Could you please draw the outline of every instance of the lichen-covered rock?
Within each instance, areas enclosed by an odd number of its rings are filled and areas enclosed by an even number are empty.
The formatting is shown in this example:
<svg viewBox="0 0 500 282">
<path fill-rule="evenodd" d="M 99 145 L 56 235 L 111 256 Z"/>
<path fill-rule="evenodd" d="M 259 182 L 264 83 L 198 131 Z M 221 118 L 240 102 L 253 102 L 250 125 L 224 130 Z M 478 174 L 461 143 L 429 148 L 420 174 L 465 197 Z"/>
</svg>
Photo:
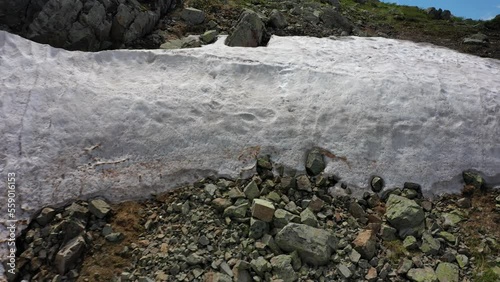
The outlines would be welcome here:
<svg viewBox="0 0 500 282">
<path fill-rule="evenodd" d="M 410 269 L 407 274 L 407 277 L 411 280 L 409 281 L 418 282 L 437 282 L 438 280 L 435 273 L 433 269 L 428 267 L 424 267 L 426 268 L 418 268 Z"/>
<path fill-rule="evenodd" d="M 405 237 L 409 235 L 421 235 L 423 231 L 425 225 L 424 220 L 425 215 L 422 207 L 418 205 L 415 201 L 400 196 L 394 195 L 390 195 L 387 204 L 386 216 L 389 223 L 397 229 L 400 237 Z"/>
<path fill-rule="evenodd" d="M 290 252 L 297 251 L 302 259 L 302 261 L 313 265 L 322 265 L 327 263 L 333 250 L 337 249 L 337 238 L 330 232 L 326 230 L 311 227 L 307 225 L 301 224 L 290 223 L 281 230 L 276 236 L 275 240 L 279 247 L 285 251 Z"/>
<path fill-rule="evenodd" d="M 445 262 L 441 262 L 437 267 L 435 272 L 439 282 L 458 282 L 459 280 L 459 267 L 454 264 Z"/>
</svg>

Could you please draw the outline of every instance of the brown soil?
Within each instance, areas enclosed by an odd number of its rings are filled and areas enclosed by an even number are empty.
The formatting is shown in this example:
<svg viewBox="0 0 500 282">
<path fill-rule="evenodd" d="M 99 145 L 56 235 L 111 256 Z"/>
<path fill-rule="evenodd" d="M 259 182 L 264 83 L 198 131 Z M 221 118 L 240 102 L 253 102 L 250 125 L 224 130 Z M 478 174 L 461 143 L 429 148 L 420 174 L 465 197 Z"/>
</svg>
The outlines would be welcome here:
<svg viewBox="0 0 500 282">
<path fill-rule="evenodd" d="M 86 256 L 80 274 L 77 281 L 104 281 L 109 282 L 114 277 L 119 276 L 125 267 L 130 266 L 130 259 L 119 255 L 123 247 L 138 242 L 140 233 L 143 227 L 140 223 L 143 204 L 136 202 L 129 201 L 113 206 L 114 213 L 110 222 L 114 231 L 124 233 L 124 240 L 118 243 L 112 243 L 108 242 L 101 236 L 97 234 L 93 234 L 94 241 L 92 248 Z"/>
</svg>

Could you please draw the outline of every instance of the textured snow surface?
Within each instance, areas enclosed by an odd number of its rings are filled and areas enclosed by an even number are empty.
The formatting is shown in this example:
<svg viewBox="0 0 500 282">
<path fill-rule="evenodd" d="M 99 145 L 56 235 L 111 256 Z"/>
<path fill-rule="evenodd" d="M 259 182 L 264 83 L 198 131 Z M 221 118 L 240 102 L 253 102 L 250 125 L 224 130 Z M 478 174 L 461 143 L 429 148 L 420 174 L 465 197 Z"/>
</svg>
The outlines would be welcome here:
<svg viewBox="0 0 500 282">
<path fill-rule="evenodd" d="M 16 172 L 17 188 L 18 218 L 27 218 L 42 206 L 60 203 L 73 198 L 100 195 L 114 201 L 147 196 L 211 174 L 237 176 L 241 169 L 249 167 L 253 155 L 258 152 L 271 154 L 273 160 L 290 168 L 302 170 L 306 151 L 316 145 L 341 158 L 328 159 L 326 172 L 333 173 L 352 186 L 358 194 L 367 190 L 369 178 L 373 175 L 381 175 L 389 187 L 400 186 L 406 181 L 419 182 L 428 195 L 461 190 L 461 171 L 473 168 L 482 172 L 490 183 L 500 183 L 500 61 L 463 54 L 430 45 L 380 38 L 343 37 L 338 39 L 298 37 L 273 37 L 267 48 L 232 48 L 222 45 L 223 40 L 204 48 L 176 50 L 125 50 L 94 53 L 70 52 L 35 43 L 0 30 L 0 168 L 3 179 L 0 184 L 5 192 L 6 172 Z M 2 192 L 0 202 L 5 203 L 6 194 Z"/>
</svg>

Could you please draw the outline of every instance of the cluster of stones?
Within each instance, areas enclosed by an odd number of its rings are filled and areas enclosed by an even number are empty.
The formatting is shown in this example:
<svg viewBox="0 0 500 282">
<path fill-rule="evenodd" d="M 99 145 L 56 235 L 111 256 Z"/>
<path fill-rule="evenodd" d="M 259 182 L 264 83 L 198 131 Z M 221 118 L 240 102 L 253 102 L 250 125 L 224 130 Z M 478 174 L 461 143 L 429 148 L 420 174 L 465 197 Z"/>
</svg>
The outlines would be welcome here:
<svg viewBox="0 0 500 282">
<path fill-rule="evenodd" d="M 476 262 L 469 248 L 460 237 L 459 223 L 467 218 L 471 200 L 467 197 L 461 198 L 451 205 L 438 201 L 434 203 L 423 198 L 420 185 L 407 182 L 400 188 L 385 189 L 382 177 L 373 176 L 370 183 L 372 192 L 366 192 L 360 200 L 351 197 L 348 185 L 338 182 L 336 177 L 324 174 L 325 160 L 320 150 L 312 149 L 307 156 L 304 173 L 286 171 L 281 167 L 273 164 L 268 156 L 259 157 L 256 164 L 257 174 L 248 179 L 208 178 L 145 202 L 144 208 L 138 211 L 145 231 L 116 253 L 131 262 L 114 280 L 123 282 L 184 281 L 226 282 L 233 281 L 429 281 L 470 281 Z M 18 243 L 22 246 L 18 265 L 20 278 L 30 281 L 75 281 L 85 252 L 90 248 L 97 255 L 98 249 L 92 243 L 97 236 L 104 236 L 109 244 L 120 244 L 123 235 L 114 232 L 108 223 L 111 208 L 103 200 L 97 199 L 87 202 L 79 201 L 59 210 L 44 208 L 31 224 Z M 500 245 L 495 240 L 484 235 L 479 246 L 486 259 L 494 261 Z M 464 172 L 464 194 L 484 187 L 484 181 L 476 172 Z M 83 281 L 100 281 L 97 272 L 95 277 Z"/>
<path fill-rule="evenodd" d="M 125 281 L 312 281 L 469 281 L 474 264 L 469 248 L 460 240 L 458 223 L 467 217 L 466 210 L 436 205 L 422 197 L 420 184 L 404 183 L 403 188 L 384 189 L 381 177 L 373 177 L 371 183 L 373 193 L 368 192 L 359 200 L 351 198 L 347 186 L 322 173 L 325 166 L 324 157 L 318 150 L 312 150 L 307 156 L 305 174 L 283 175 L 279 167 L 273 167 L 268 156 L 257 159 L 257 175 L 248 180 L 204 179 L 159 203 L 153 203 L 145 210 L 144 221 L 145 232 L 140 236 L 138 243 L 123 247 L 122 254 L 131 259 L 132 265 L 116 280 Z M 490 237 L 483 246 L 497 251 L 498 244 Z M 464 177 L 468 186 L 475 182 L 467 176 L 478 179 L 479 175 L 466 173 Z M 469 198 L 463 198 L 457 202 L 467 208 Z"/>
<path fill-rule="evenodd" d="M 18 258 L 14 275 L 8 274 L 9 281 L 50 281 L 54 282 L 65 281 L 75 281 L 79 275 L 78 270 L 86 252 L 92 243 L 94 238 L 91 231 L 100 230 L 108 242 L 119 242 L 123 237 L 122 233 L 113 232 L 111 226 L 105 222 L 110 216 L 111 208 L 103 199 L 95 199 L 88 202 L 82 201 L 75 202 L 63 208 L 55 209 L 49 207 L 43 208 L 30 224 L 21 237 L 17 240 Z"/>
<path fill-rule="evenodd" d="M 232 30 L 224 30 L 213 20 L 206 22 L 206 17 L 203 11 L 190 7 L 184 8 L 179 18 L 189 25 L 194 26 L 206 25 L 207 31 L 199 37 L 191 36 L 166 42 L 159 47 L 163 49 L 170 49 L 199 47 L 203 44 L 209 44 L 215 41 L 220 31 L 228 32 L 229 36 L 224 43 L 229 46 L 250 47 L 265 46 L 271 34 L 282 35 L 294 35 L 315 34 L 319 36 L 358 34 L 360 31 L 343 15 L 339 12 L 340 4 L 338 0 L 333 0 L 326 3 L 313 2 L 315 1 L 301 3 L 291 2 L 277 2 L 261 3 L 266 6 L 261 8 L 259 3 L 255 5 L 256 11 L 248 9 L 242 12 Z"/>
</svg>

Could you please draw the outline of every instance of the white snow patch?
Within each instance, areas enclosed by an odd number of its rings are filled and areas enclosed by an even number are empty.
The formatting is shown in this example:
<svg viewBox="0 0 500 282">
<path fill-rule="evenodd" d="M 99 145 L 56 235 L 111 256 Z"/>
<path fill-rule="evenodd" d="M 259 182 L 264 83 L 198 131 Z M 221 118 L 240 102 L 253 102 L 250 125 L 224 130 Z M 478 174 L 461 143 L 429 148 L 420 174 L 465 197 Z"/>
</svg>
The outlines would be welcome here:
<svg viewBox="0 0 500 282">
<path fill-rule="evenodd" d="M 326 172 L 334 174 L 357 189 L 357 194 L 367 190 L 370 175 L 381 175 L 389 187 L 400 186 L 406 181 L 419 182 L 428 195 L 461 190 L 460 173 L 466 169 L 480 170 L 492 184 L 500 182 L 500 61 L 481 58 L 430 45 L 380 38 L 343 37 L 338 39 L 299 37 L 273 37 L 266 48 L 231 48 L 223 45 L 223 39 L 204 48 L 176 50 L 123 50 L 94 53 L 70 52 L 35 43 L 0 30 L 0 170 L 4 178 L 0 183 L 4 192 L 6 172 L 16 172 L 18 203 L 23 207 L 18 212 L 18 219 L 29 218 L 38 208 L 76 198 L 99 195 L 113 201 L 144 197 L 211 174 L 237 176 L 241 169 L 250 166 L 252 154 L 258 151 L 271 154 L 273 160 L 288 167 L 303 170 L 305 151 L 317 145 L 347 160 L 329 159 Z M 5 203 L 6 193 L 1 193 L 0 202 Z M 6 206 L 2 204 L 1 212 L 6 215 Z"/>
</svg>

